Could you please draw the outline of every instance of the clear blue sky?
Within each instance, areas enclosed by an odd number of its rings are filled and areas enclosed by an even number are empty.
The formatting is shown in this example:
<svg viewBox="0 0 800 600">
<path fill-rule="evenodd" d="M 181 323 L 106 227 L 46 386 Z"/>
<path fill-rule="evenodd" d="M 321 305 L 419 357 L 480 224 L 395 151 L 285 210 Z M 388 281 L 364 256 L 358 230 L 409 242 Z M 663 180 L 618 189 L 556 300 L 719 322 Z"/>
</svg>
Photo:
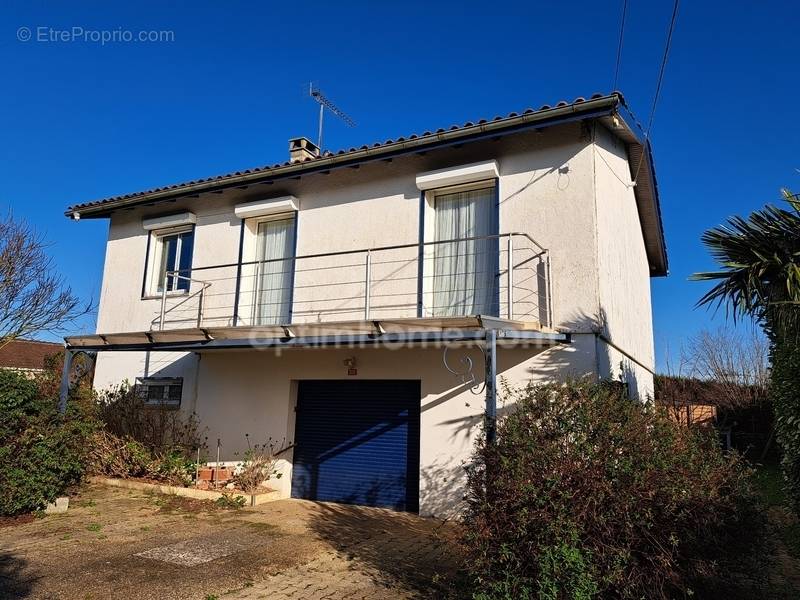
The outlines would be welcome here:
<svg viewBox="0 0 800 600">
<path fill-rule="evenodd" d="M 82 296 L 98 299 L 106 231 L 105 221 L 70 222 L 61 215 L 68 204 L 284 160 L 288 137 L 314 134 L 316 110 L 304 93 L 308 80 L 314 80 L 359 122 L 354 130 L 332 121 L 326 136 L 333 148 L 356 145 L 611 89 L 622 2 L 431 3 L 259 2 L 204 1 L 115 3 L 111 2 L 5 2 L 0 10 L 0 66 L 4 91 L 0 96 L 0 205 L 29 220 L 52 241 L 52 252 L 71 285 Z M 658 366 L 663 367 L 668 347 L 674 355 L 682 339 L 711 323 L 712 314 L 692 308 L 705 286 L 687 281 L 688 274 L 713 266 L 698 240 L 702 231 L 733 213 L 746 213 L 777 197 L 781 185 L 800 189 L 797 99 L 799 95 L 797 29 L 800 24 L 800 2 L 683 1 L 652 135 L 671 266 L 671 277 L 652 281 Z M 671 0 L 630 0 L 619 87 L 641 121 L 647 119 L 672 6 Z M 36 42 L 39 27 L 67 30 L 171 30 L 175 41 L 158 43 Z M 18 41 L 19 27 L 30 27 L 33 40 Z M 93 317 L 82 328 L 93 329 Z"/>
</svg>

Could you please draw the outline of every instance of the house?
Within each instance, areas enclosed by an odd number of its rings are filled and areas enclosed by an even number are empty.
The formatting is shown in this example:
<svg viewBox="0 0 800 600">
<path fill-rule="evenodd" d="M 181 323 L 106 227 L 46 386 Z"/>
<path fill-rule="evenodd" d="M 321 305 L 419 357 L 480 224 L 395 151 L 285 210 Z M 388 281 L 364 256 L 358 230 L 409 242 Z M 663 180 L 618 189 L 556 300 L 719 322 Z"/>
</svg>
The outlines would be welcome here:
<svg viewBox="0 0 800 600">
<path fill-rule="evenodd" d="M 463 467 L 485 419 L 490 437 L 498 408 L 498 385 L 586 375 L 624 379 L 634 395 L 652 396 L 653 342 L 649 278 L 667 274 L 667 260 L 651 152 L 619 93 L 613 92 L 335 152 L 322 151 L 304 137 L 290 140 L 287 162 L 71 206 L 65 212 L 73 220 L 108 219 L 109 229 L 96 334 L 66 338 L 69 357 L 82 350 L 98 351 L 95 384 L 98 389 L 135 378 L 147 399 L 197 413 L 213 447 L 219 438 L 223 459 L 232 460 L 252 441 L 289 439 L 296 446 L 280 460 L 281 478 L 273 482 L 284 496 L 384 506 L 431 515 L 455 511 L 462 495 Z"/>
<path fill-rule="evenodd" d="M 63 352 L 64 348 L 62 344 L 35 340 L 17 339 L 10 341 L 4 345 L 0 346 L 0 369 L 7 369 L 19 371 L 32 375 L 44 371 L 47 366 L 48 359 Z"/>
</svg>

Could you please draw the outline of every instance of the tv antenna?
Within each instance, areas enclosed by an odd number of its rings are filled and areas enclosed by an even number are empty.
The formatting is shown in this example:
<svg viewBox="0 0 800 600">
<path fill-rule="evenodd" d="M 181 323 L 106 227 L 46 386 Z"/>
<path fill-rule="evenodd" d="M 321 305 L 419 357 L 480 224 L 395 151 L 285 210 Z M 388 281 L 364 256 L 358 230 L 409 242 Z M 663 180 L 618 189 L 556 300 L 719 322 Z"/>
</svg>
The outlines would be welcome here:
<svg viewBox="0 0 800 600">
<path fill-rule="evenodd" d="M 356 124 L 351 117 L 350 117 L 329 100 L 314 83 L 309 83 L 309 96 L 319 104 L 319 114 L 318 137 L 317 147 L 322 151 L 323 125 L 324 112 L 326 108 L 332 113 L 337 116 L 349 127 L 355 127 Z"/>
</svg>

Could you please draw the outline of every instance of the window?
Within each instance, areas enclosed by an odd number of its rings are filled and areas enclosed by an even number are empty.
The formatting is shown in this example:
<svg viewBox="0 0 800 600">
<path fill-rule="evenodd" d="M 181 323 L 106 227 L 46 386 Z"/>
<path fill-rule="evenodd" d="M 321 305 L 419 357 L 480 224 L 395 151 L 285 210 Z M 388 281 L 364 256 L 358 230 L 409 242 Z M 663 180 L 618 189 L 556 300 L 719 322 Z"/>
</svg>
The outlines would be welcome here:
<svg viewBox="0 0 800 600">
<path fill-rule="evenodd" d="M 253 322 L 259 325 L 278 324 L 286 324 L 290 322 L 294 261 L 290 259 L 294 256 L 295 220 L 293 216 L 289 218 L 278 218 L 260 221 L 257 226 L 257 237 L 256 260 L 259 261 L 256 267 L 254 312 Z"/>
<path fill-rule="evenodd" d="M 161 294 L 166 284 L 166 292 L 187 292 L 190 287 L 190 281 L 194 232 L 192 227 L 153 232 L 153 247 L 151 260 L 152 274 L 150 289 L 151 294 Z"/>
<path fill-rule="evenodd" d="M 499 251 L 497 209 L 495 186 L 448 189 L 435 192 L 434 201 L 434 239 L 437 243 L 433 250 L 433 301 L 432 312 L 434 316 L 498 315 L 498 277 Z"/>
<path fill-rule="evenodd" d="M 137 378 L 136 382 L 135 391 L 137 398 L 143 401 L 145 405 L 175 408 L 180 407 L 181 402 L 183 378 Z"/>
</svg>

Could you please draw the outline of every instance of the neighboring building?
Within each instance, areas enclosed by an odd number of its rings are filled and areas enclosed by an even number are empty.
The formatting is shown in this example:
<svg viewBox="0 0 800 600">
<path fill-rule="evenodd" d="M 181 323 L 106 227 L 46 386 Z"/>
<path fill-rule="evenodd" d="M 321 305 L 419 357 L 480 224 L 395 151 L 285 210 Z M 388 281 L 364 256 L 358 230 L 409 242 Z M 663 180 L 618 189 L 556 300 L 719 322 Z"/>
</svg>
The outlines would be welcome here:
<svg viewBox="0 0 800 600">
<path fill-rule="evenodd" d="M 321 152 L 306 138 L 291 139 L 289 162 L 73 206 L 65 214 L 75 219 L 105 218 L 110 224 L 96 335 L 67 338 L 69 350 L 97 349 L 96 388 L 136 379 L 145 398 L 198 413 L 214 453 L 219 438 L 224 460 L 235 460 L 250 442 L 288 439 L 297 445 L 281 462 L 283 477 L 273 482 L 283 495 L 386 506 L 429 514 L 449 513 L 461 499 L 464 460 L 469 457 L 485 411 L 495 414 L 497 375 L 512 385 L 586 374 L 625 379 L 634 395 L 652 395 L 653 342 L 649 278 L 667 274 L 667 260 L 651 153 L 619 93 L 540 108 L 337 152 Z"/>
<path fill-rule="evenodd" d="M 17 339 L 11 341 L 4 345 L 0 346 L 0 369 L 10 369 L 33 374 L 44 371 L 48 359 L 63 352 L 65 347 L 61 344 L 34 340 Z"/>
</svg>

